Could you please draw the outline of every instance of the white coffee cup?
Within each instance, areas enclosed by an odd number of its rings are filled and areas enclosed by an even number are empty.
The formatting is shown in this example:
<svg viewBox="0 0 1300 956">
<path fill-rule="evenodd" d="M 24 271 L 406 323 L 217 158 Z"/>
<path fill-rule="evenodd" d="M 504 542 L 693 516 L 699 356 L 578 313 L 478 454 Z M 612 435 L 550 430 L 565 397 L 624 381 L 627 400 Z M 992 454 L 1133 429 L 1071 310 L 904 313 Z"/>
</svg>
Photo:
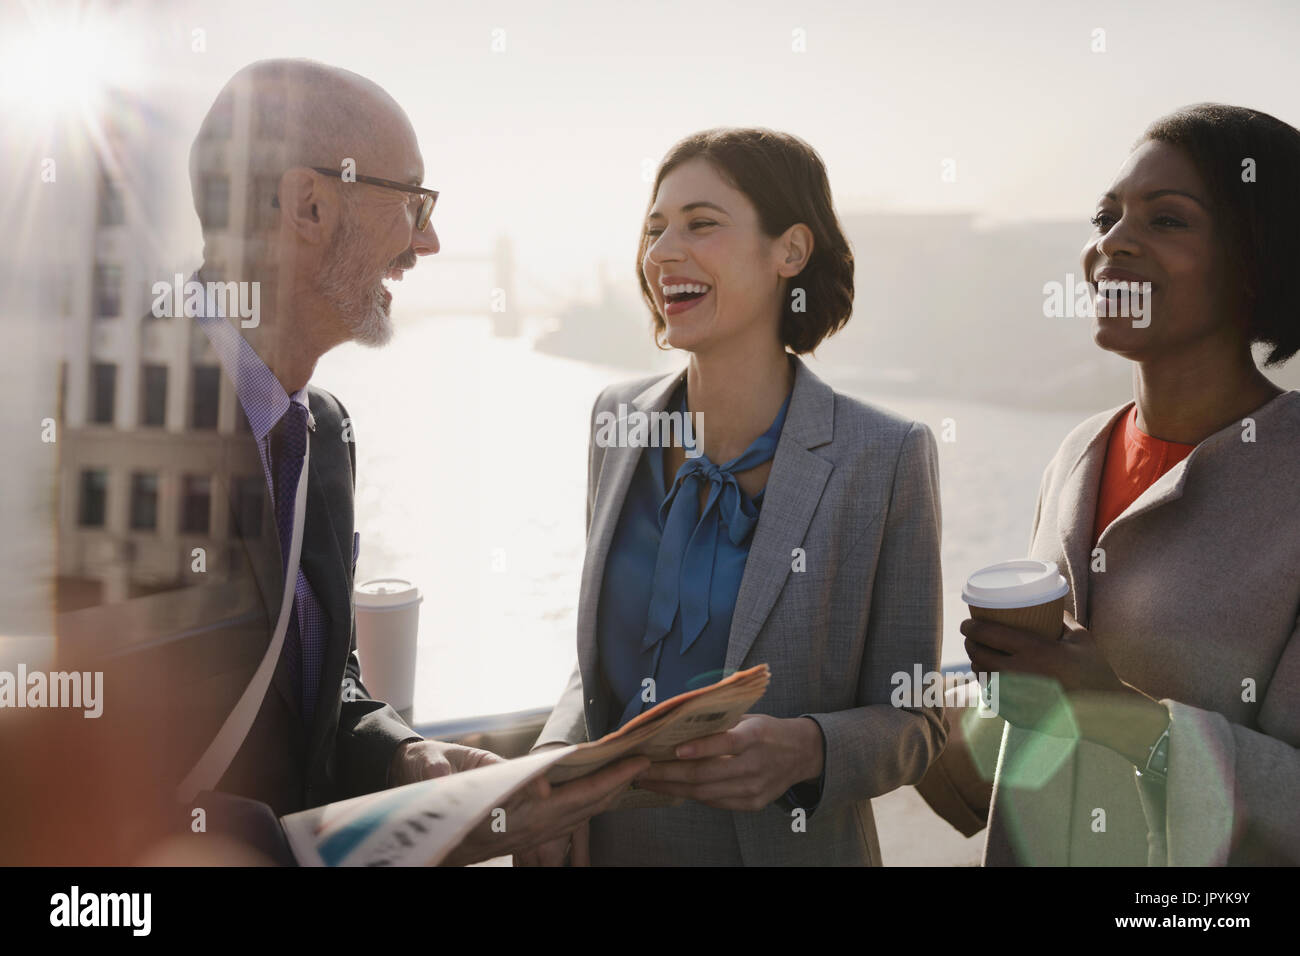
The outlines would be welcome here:
<svg viewBox="0 0 1300 956">
<path fill-rule="evenodd" d="M 355 586 L 354 599 L 358 655 L 360 659 L 362 681 L 372 698 L 384 701 L 400 712 L 413 706 L 419 611 L 422 599 L 416 586 L 403 579 L 383 578 L 365 581 Z"/>
<path fill-rule="evenodd" d="M 1056 639 L 1062 631 L 1064 601 L 1070 590 L 1069 582 L 1059 571 L 1056 563 L 1027 559 L 1018 559 L 1003 562 L 983 568 L 970 575 L 962 592 L 963 599 L 970 608 L 972 617 L 979 620 L 987 620 L 1038 633 L 1049 639 Z"/>
</svg>

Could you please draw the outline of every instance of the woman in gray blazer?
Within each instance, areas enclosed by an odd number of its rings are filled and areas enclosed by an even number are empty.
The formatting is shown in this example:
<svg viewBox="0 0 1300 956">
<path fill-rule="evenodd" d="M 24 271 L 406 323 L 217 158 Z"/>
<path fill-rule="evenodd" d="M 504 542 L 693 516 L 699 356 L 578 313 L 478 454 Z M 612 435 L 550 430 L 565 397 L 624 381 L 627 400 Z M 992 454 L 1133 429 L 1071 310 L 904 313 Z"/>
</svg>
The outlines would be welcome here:
<svg viewBox="0 0 1300 956">
<path fill-rule="evenodd" d="M 941 626 L 939 491 L 935 442 L 927 426 L 838 395 L 797 358 L 848 321 L 852 302 L 852 256 L 834 213 L 824 167 L 814 150 L 797 138 L 766 130 L 720 129 L 693 135 L 675 146 L 658 169 L 637 262 L 643 294 L 654 315 L 657 339 L 690 354 L 684 371 L 607 388 L 594 403 L 589 468 L 587 548 L 578 609 L 578 666 L 534 748 L 596 739 L 661 700 L 764 661 L 773 675 L 766 695 L 732 731 L 703 739 L 642 775 L 637 786 L 677 800 L 677 806 L 614 811 L 595 818 L 573 837 L 516 858 L 526 863 L 665 864 L 880 864 L 870 799 L 918 780 L 945 743 L 940 712 L 910 698 L 891 704 L 897 675 L 937 669 Z M 630 437 L 638 419 L 679 410 L 698 423 L 693 446 L 641 447 Z"/>
<path fill-rule="evenodd" d="M 1300 132 L 1270 115 L 1204 103 L 1167 116 L 1151 125 L 1099 203 L 1082 261 L 1099 303 L 1093 332 L 1098 345 L 1134 362 L 1134 400 L 1084 421 L 1067 437 L 1043 476 L 1030 555 L 1059 563 L 1072 585 L 1060 641 L 969 619 L 961 624 L 976 671 L 1001 671 L 999 712 L 1011 725 L 1002 738 L 985 855 L 986 864 L 1113 865 L 1300 864 L 1300 470 L 1300 391 L 1282 391 L 1255 366 L 1252 345 L 1268 345 L 1267 365 L 1279 365 L 1300 350 L 1300 308 L 1291 282 L 1300 259 Z"/>
</svg>

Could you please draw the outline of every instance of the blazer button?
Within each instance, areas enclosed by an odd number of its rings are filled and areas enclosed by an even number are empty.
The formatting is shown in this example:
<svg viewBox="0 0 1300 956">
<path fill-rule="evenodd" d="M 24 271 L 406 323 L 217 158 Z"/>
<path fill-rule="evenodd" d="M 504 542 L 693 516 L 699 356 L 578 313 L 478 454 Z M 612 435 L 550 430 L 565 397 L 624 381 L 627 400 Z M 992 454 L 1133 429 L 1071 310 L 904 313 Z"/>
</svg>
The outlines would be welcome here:
<svg viewBox="0 0 1300 956">
<path fill-rule="evenodd" d="M 588 705 L 590 706 L 594 706 L 595 702 L 595 698 L 594 697 L 588 699 Z"/>
</svg>

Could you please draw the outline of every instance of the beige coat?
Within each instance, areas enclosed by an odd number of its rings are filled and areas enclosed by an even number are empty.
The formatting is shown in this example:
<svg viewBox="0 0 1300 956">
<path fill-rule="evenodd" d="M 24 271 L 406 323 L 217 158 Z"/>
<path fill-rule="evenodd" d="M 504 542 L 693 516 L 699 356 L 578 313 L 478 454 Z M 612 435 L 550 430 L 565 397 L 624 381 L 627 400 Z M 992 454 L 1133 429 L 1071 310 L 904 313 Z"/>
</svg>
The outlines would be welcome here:
<svg viewBox="0 0 1300 956">
<path fill-rule="evenodd" d="M 1190 455 L 1151 486 L 1103 532 L 1094 554 L 1091 534 L 1110 427 L 1133 403 L 1092 417 L 1069 434 L 1043 475 L 1030 556 L 1058 563 L 1073 587 L 1067 605 L 1093 634 L 1119 677 L 1166 704 L 1172 716 L 1167 786 L 1137 780 L 1133 765 L 1106 748 L 1008 727 L 1003 737 L 985 855 L 986 865 L 1192 865 L 1300 863 L 1300 594 L 1300 391 L 1287 391 L 1247 418 L 1254 430 L 1236 422 L 1199 443 Z"/>
</svg>

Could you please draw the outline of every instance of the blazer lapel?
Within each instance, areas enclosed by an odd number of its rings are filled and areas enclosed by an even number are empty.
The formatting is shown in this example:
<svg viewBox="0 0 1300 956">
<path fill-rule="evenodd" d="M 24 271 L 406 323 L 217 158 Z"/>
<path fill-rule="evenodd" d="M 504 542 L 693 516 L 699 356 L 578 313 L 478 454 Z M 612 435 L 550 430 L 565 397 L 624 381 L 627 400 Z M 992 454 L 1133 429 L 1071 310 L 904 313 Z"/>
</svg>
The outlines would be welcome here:
<svg viewBox="0 0 1300 956">
<path fill-rule="evenodd" d="M 585 687 L 594 688 L 601 685 L 597 677 L 597 614 L 606 560 L 629 487 L 643 448 L 615 446 L 604 449 L 587 542 L 580 592 L 584 597 L 579 606 L 577 620 L 579 666 Z M 676 388 L 686 375 L 684 369 L 659 380 L 633 399 L 632 409 L 640 412 L 663 411 Z M 619 409 L 618 417 L 625 420 L 628 409 Z"/>
<path fill-rule="evenodd" d="M 255 477 L 261 502 L 259 520 L 254 522 L 241 506 L 234 481 L 229 482 L 226 490 L 239 541 L 245 552 L 268 624 L 266 639 L 269 644 L 278 619 L 283 591 L 283 565 L 273 503 L 265 482 L 260 458 L 256 449 L 256 439 L 247 435 L 247 454 L 242 446 L 231 452 L 231 462 L 226 474 Z M 288 705 L 296 712 L 299 708 L 299 700 L 283 669 L 283 655 L 273 674 L 273 683 Z"/>
<path fill-rule="evenodd" d="M 314 755 L 325 741 L 333 708 L 324 696 L 323 688 L 340 688 L 351 639 L 351 597 L 348 576 L 350 562 L 345 564 L 343 544 L 333 516 L 346 520 L 350 554 L 352 502 L 347 462 L 327 461 L 325 451 L 335 437 L 333 430 L 327 429 L 321 442 L 311 435 L 312 451 L 310 458 L 306 525 L 304 531 L 301 565 L 316 597 L 328 616 L 320 682 L 308 753 Z M 340 440 L 338 448 L 344 456 L 347 451 Z"/>
<path fill-rule="evenodd" d="M 801 545 L 833 468 L 831 463 L 810 451 L 833 440 L 834 393 L 796 357 L 794 390 L 765 490 L 763 504 L 740 585 L 728 643 L 725 667 L 729 672 L 740 668 L 776 601 L 791 570 L 792 550 Z"/>
<path fill-rule="evenodd" d="M 261 463 L 256 450 L 256 440 L 251 436 L 245 436 L 247 449 L 231 443 L 226 465 L 226 473 L 233 479 L 225 484 L 230 513 L 233 517 L 236 535 L 245 552 L 264 608 L 270 621 L 274 622 L 278 616 L 283 583 L 280 568 L 281 559 L 273 508 L 269 492 L 263 479 Z M 253 521 L 240 500 L 235 479 L 244 475 L 256 477 L 261 504 L 257 522 Z"/>
</svg>

